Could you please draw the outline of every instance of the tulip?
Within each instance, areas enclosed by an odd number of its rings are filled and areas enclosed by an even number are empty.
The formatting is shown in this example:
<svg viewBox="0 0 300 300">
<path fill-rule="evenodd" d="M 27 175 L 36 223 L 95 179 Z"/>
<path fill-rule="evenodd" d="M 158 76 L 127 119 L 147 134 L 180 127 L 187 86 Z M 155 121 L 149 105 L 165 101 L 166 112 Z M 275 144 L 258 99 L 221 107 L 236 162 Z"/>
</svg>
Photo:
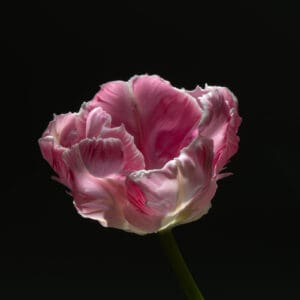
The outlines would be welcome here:
<svg viewBox="0 0 300 300">
<path fill-rule="evenodd" d="M 220 173 L 232 155 L 237 151 L 239 138 L 237 132 L 241 119 L 238 114 L 236 98 L 226 87 L 207 86 L 203 89 L 199 87 L 192 91 L 172 87 L 170 83 L 157 76 L 142 75 L 131 78 L 128 82 L 114 81 L 104 84 L 91 101 L 84 103 L 78 113 L 69 113 L 55 116 L 39 140 L 42 154 L 57 174 L 56 179 L 67 187 L 73 197 L 75 206 L 81 215 L 98 221 L 105 227 L 113 227 L 140 234 L 152 233 L 197 220 L 208 212 L 217 187 L 217 180 L 229 174 Z"/>
<path fill-rule="evenodd" d="M 102 85 L 99 92 L 88 103 L 83 103 L 79 112 L 55 115 L 40 139 L 39 143 L 42 154 L 56 173 L 55 179 L 67 187 L 74 200 L 74 204 L 79 214 L 84 217 L 96 220 L 104 227 L 112 227 L 139 234 L 161 232 L 163 244 L 174 268 L 189 299 L 204 299 L 192 279 L 171 234 L 171 229 L 175 226 L 197 220 L 207 213 L 217 188 L 217 181 L 231 173 L 221 173 L 231 157 L 237 152 L 239 139 L 237 133 L 241 120 L 238 111 L 237 98 L 225 87 L 212 86 L 198 87 L 191 91 L 175 88 L 167 81 L 157 76 L 142 75 L 133 77 L 127 81 L 113 81 Z"/>
</svg>

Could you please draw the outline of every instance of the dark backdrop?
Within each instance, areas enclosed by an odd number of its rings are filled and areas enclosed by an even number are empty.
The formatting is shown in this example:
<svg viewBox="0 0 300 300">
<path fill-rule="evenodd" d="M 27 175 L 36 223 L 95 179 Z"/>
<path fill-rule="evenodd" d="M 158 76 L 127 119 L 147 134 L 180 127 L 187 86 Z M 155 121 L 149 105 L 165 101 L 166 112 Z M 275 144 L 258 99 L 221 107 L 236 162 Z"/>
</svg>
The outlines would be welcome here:
<svg viewBox="0 0 300 300">
<path fill-rule="evenodd" d="M 77 111 L 82 101 L 89 100 L 97 91 L 100 84 L 115 79 L 126 80 L 134 74 L 159 74 L 176 86 L 191 89 L 197 84 L 226 85 L 238 96 L 243 121 L 240 131 L 240 150 L 228 167 L 235 175 L 220 181 L 218 191 L 209 214 L 197 222 L 176 228 L 174 232 L 187 262 L 207 300 L 300 299 L 299 277 L 299 193 L 298 184 L 299 160 L 299 26 L 297 6 L 292 1 L 274 2 L 179 1 L 168 6 L 165 2 L 144 1 L 123 3 L 111 2 L 94 4 L 83 0 L 80 4 L 69 1 L 12 2 L 2 9 L 1 25 L 2 60 L 1 117 L 1 184 L 1 299 L 142 299 L 184 299 L 165 260 L 155 234 L 143 237 L 112 229 L 105 229 L 93 221 L 81 218 L 76 212 L 63 186 L 51 180 L 52 170 L 41 157 L 37 141 L 54 113 Z"/>
</svg>

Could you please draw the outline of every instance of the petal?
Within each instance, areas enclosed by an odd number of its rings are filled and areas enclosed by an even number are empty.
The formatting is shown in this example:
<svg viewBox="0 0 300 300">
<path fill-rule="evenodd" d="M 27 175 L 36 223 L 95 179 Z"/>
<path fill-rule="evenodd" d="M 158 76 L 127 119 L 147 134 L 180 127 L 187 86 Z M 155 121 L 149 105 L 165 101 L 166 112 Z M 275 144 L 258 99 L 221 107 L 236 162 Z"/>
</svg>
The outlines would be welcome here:
<svg viewBox="0 0 300 300">
<path fill-rule="evenodd" d="M 125 177 L 111 173 L 118 172 L 122 162 L 119 161 L 119 166 L 114 162 L 120 159 L 112 157 L 107 157 L 107 161 L 112 162 L 110 171 L 106 166 L 102 166 L 99 161 L 102 161 L 103 156 L 98 157 L 98 150 L 101 152 L 108 150 L 108 155 L 111 146 L 115 147 L 121 144 L 119 140 L 111 138 L 103 140 L 85 140 L 69 149 L 65 151 L 63 157 L 72 175 L 72 195 L 74 199 L 74 204 L 78 212 L 84 217 L 96 220 L 106 227 L 112 227 L 139 233 L 140 229 L 135 229 L 125 218 L 123 212 L 123 208 L 125 201 L 125 184 L 124 186 Z M 90 161 L 92 161 L 96 164 L 99 164 L 99 169 L 93 170 Z M 109 177 L 100 178 L 93 175 L 104 175 Z M 91 155 L 95 157 L 90 160 Z"/>
<path fill-rule="evenodd" d="M 187 147 L 182 150 L 178 158 L 170 161 L 160 170 L 138 171 L 131 173 L 126 182 L 128 191 L 127 195 L 129 203 L 125 209 L 124 213 L 129 223 L 131 223 L 147 232 L 153 232 L 182 223 L 186 222 L 196 215 L 199 217 L 206 213 L 209 207 L 216 188 L 215 182 L 212 178 L 213 145 L 211 140 L 199 137 Z M 192 205 L 193 201 L 198 203 Z"/>
<path fill-rule="evenodd" d="M 62 158 L 65 148 L 61 147 L 58 145 L 56 145 L 54 138 L 52 136 L 48 136 L 40 138 L 38 142 L 44 159 L 45 159 L 58 175 L 60 177 L 56 179 L 68 187 L 70 187 L 70 180 L 71 182 L 70 174 L 66 165 Z"/>
<path fill-rule="evenodd" d="M 125 128 L 123 124 L 121 126 L 112 128 L 104 128 L 101 134 L 101 137 L 105 138 L 112 137 L 110 138 L 115 138 L 120 140 L 122 144 L 122 148 L 124 155 L 124 159 L 123 172 L 128 173 L 133 172 L 131 171 L 137 170 L 144 169 L 145 165 L 144 158 L 141 152 L 139 151 L 134 143 L 134 139 L 133 136 L 128 133 Z"/>
<path fill-rule="evenodd" d="M 88 172 L 92 175 L 96 177 L 107 177 L 107 176 L 119 173 L 123 167 L 123 156 L 122 145 L 119 139 L 110 138 L 108 139 L 86 139 L 77 144 L 70 149 L 65 152 L 63 157 L 70 169 L 80 174 L 86 170 Z"/>
<path fill-rule="evenodd" d="M 115 159 L 120 162 L 118 156 L 120 141 L 112 139 L 105 140 L 97 140 L 84 140 L 64 152 L 63 158 L 72 175 L 72 184 L 71 188 L 75 206 L 82 216 L 97 220 L 104 226 L 123 228 L 126 230 L 126 221 L 122 215 L 122 205 L 124 197 L 122 193 L 123 178 L 119 176 L 113 176 L 112 172 L 117 172 L 120 167 L 115 163 Z M 110 175 L 114 178 L 101 178 L 93 176 L 93 174 L 104 176 Z M 111 156 L 109 156 L 109 151 L 115 147 L 117 148 Z M 104 167 L 101 163 L 105 156 L 107 161 L 104 162 Z M 97 167 L 90 165 L 93 161 Z M 109 171 L 108 165 L 112 166 Z"/>
<path fill-rule="evenodd" d="M 79 114 L 73 113 L 68 113 L 66 114 L 54 115 L 54 120 L 50 122 L 48 128 L 43 135 L 44 136 L 49 135 L 54 137 L 57 144 L 59 144 L 64 147 L 69 147 L 78 142 L 85 137 L 85 123 Z"/>
<path fill-rule="evenodd" d="M 52 168 L 56 167 L 55 166 L 55 162 L 54 164 L 55 158 L 55 154 L 53 153 L 54 143 L 54 138 L 50 136 L 47 136 L 40 138 L 38 141 L 43 158 L 49 163 Z"/>
<path fill-rule="evenodd" d="M 179 158 L 180 162 L 180 168 L 184 189 L 187 193 L 186 197 L 190 199 L 184 209 L 178 215 L 176 219 L 178 223 L 182 224 L 194 221 L 200 218 L 205 214 L 206 214 L 211 206 L 211 201 L 215 194 L 217 187 L 216 180 L 213 176 L 213 145 L 212 140 L 200 137 L 193 142 L 190 146 L 183 150 Z"/>
<path fill-rule="evenodd" d="M 197 99 L 199 104 L 203 111 L 203 118 L 200 124 L 199 130 L 201 135 L 213 140 L 214 144 L 214 174 L 217 175 L 222 169 L 228 161 L 236 152 L 238 148 L 239 137 L 237 135 L 237 131 L 241 121 L 241 119 L 238 113 L 238 107 L 236 98 L 227 88 L 219 87 L 207 87 L 207 93 Z"/>
<path fill-rule="evenodd" d="M 124 178 L 114 178 L 116 179 L 106 178 L 102 179 L 93 177 L 88 173 L 86 173 L 82 182 L 77 176 L 75 180 L 73 192 L 74 204 L 79 214 L 84 217 L 99 221 L 103 227 L 112 227 L 130 231 L 129 226 L 123 215 L 124 193 Z"/>
<path fill-rule="evenodd" d="M 104 85 L 89 105 L 95 107 L 96 103 L 111 115 L 113 126 L 125 125 L 127 131 L 134 136 L 136 146 L 143 153 L 147 169 L 153 169 L 160 168 L 168 161 L 178 155 L 181 148 L 187 145 L 191 138 L 185 138 L 191 135 L 197 126 L 200 118 L 200 110 L 195 99 L 186 93 L 171 86 L 169 82 L 165 81 L 157 76 L 142 75 L 133 77 L 129 82 L 118 81 L 110 82 Z"/>
<path fill-rule="evenodd" d="M 126 182 L 127 192 L 127 202 L 124 208 L 124 215 L 129 224 L 139 229 L 142 234 L 157 232 L 160 229 L 166 208 L 172 201 L 174 194 L 174 189 L 176 189 L 176 179 L 171 179 L 167 180 L 165 175 L 162 170 L 161 173 L 154 173 L 147 171 L 139 171 L 131 173 Z M 159 211 L 149 206 L 149 202 L 151 198 L 163 199 L 164 203 L 161 203 L 161 210 Z M 159 182 L 160 179 L 165 180 Z"/>
<path fill-rule="evenodd" d="M 137 148 L 134 143 L 134 137 L 127 132 L 123 124 L 120 126 L 111 128 L 111 119 L 110 115 L 105 112 L 101 107 L 97 107 L 90 111 L 87 116 L 86 129 L 86 133 L 87 137 L 95 137 L 97 136 L 103 138 L 115 138 L 120 140 L 122 144 L 122 148 L 124 156 L 124 163 L 123 172 L 127 173 L 136 170 L 142 169 L 145 167 L 144 158 L 141 152 Z"/>
<path fill-rule="evenodd" d="M 187 90 L 186 92 L 190 95 L 196 99 L 199 99 L 197 98 L 201 97 L 209 92 L 206 88 L 202 89 L 200 86 L 196 86 L 196 88 L 194 90 L 190 91 Z"/>
<path fill-rule="evenodd" d="M 126 129 L 128 130 L 130 134 L 139 132 L 136 127 L 137 109 L 134 98 L 130 90 L 128 83 L 123 81 L 113 81 L 101 85 L 101 89 L 95 96 L 92 101 L 88 102 L 83 109 L 88 110 L 101 106 L 112 118 L 112 127 L 119 126 L 123 123 L 126 125 Z"/>
<path fill-rule="evenodd" d="M 86 137 L 90 138 L 99 136 L 100 135 L 103 128 L 104 127 L 110 127 L 111 122 L 111 118 L 110 115 L 103 111 L 102 107 L 97 107 L 90 112 L 87 117 L 86 124 Z"/>
</svg>

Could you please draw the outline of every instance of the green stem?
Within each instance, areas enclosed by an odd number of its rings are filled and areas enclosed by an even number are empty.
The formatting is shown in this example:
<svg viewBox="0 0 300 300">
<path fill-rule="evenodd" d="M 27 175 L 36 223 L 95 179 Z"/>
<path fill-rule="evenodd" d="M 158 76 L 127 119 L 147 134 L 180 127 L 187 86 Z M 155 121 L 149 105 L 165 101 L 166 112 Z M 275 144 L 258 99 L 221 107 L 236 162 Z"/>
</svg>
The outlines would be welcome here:
<svg viewBox="0 0 300 300">
<path fill-rule="evenodd" d="M 179 249 L 176 241 L 171 230 L 167 230 L 165 231 L 159 232 L 160 239 L 166 255 L 172 268 L 176 275 L 180 285 L 184 292 L 188 300 L 204 300 L 204 298 L 197 286 L 189 270 Z"/>
</svg>

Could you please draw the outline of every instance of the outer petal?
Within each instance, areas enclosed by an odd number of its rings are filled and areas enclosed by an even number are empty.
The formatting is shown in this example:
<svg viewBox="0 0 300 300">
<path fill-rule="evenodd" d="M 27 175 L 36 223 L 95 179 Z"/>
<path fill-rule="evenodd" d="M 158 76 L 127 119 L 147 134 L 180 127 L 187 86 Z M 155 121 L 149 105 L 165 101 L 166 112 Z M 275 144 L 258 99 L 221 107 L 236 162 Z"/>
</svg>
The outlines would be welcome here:
<svg viewBox="0 0 300 300">
<path fill-rule="evenodd" d="M 160 230 L 193 220 L 202 216 L 209 209 L 211 200 L 216 190 L 216 184 L 212 177 L 212 164 L 213 156 L 211 140 L 199 137 L 187 147 L 183 149 L 178 158 L 170 161 L 160 170 L 141 171 L 133 172 L 129 177 L 126 183 L 128 188 L 128 198 L 129 202 L 124 212 L 128 222 L 142 229 L 146 232 L 154 232 Z"/>
<path fill-rule="evenodd" d="M 112 227 L 128 231 L 132 230 L 123 215 L 123 206 L 125 201 L 124 194 L 124 178 L 115 179 L 109 178 L 104 178 L 102 179 L 93 177 L 88 174 L 83 182 L 75 181 L 76 188 L 73 189 L 72 193 L 74 200 L 74 204 L 78 212 L 84 217 L 96 220 L 100 222 L 103 227 Z"/>
<path fill-rule="evenodd" d="M 123 208 L 126 201 L 125 177 L 121 175 L 127 173 L 130 166 L 124 158 L 130 152 L 127 148 L 132 146 L 127 144 L 123 144 L 126 133 L 123 127 L 122 128 L 102 129 L 103 137 L 107 134 L 109 138 L 96 138 L 83 140 L 64 152 L 63 158 L 72 176 L 72 184 L 71 188 L 75 206 L 82 216 L 97 220 L 105 227 L 113 227 L 141 234 L 141 230 L 128 222 L 125 218 L 123 212 Z M 119 138 L 113 138 L 114 135 Z"/>
<path fill-rule="evenodd" d="M 214 144 L 214 175 L 217 175 L 222 169 L 228 161 L 236 152 L 238 148 L 239 137 L 237 135 L 237 131 L 241 121 L 241 119 L 238 113 L 238 106 L 236 97 L 225 87 L 213 87 L 207 86 L 205 90 L 200 89 L 198 88 L 190 93 L 197 97 L 198 102 L 202 110 L 202 118 L 199 130 L 201 135 L 213 140 Z"/>
<path fill-rule="evenodd" d="M 194 90 L 190 91 L 185 91 L 189 94 L 196 99 L 198 99 L 209 92 L 205 87 L 204 89 L 199 86 L 195 86 L 197 87 Z"/>
<path fill-rule="evenodd" d="M 68 187 L 70 187 L 71 180 L 70 175 L 70 173 L 62 158 L 62 156 L 65 150 L 65 148 L 58 145 L 56 145 L 54 138 L 51 136 L 46 136 L 39 139 L 39 144 L 43 157 L 50 165 L 58 175 L 60 177 L 56 178 L 56 179 Z"/>
<path fill-rule="evenodd" d="M 119 173 L 126 174 L 134 170 L 145 168 L 143 156 L 133 143 L 133 137 L 127 132 L 123 126 L 111 128 L 111 118 L 100 106 L 89 112 L 82 110 L 77 114 L 67 113 L 69 114 L 55 116 L 53 121 L 49 123 L 48 127 L 39 141 L 40 148 L 43 156 L 59 176 L 58 180 L 70 188 L 72 184 L 71 172 L 69 168 L 70 164 L 67 164 L 63 158 L 64 152 L 68 151 L 65 156 L 72 160 L 73 165 L 78 164 L 76 160 L 78 156 L 69 154 L 79 151 L 79 156 L 85 168 L 93 175 L 97 177 L 105 177 L 111 173 L 114 174 Z M 70 146 L 74 143 L 72 151 L 69 151 L 66 146 Z M 84 139 L 86 135 L 93 139 Z M 80 143 L 76 143 L 78 139 L 82 139 Z M 59 143 L 63 142 L 64 146 Z M 108 155 L 110 159 L 106 159 Z"/>
<path fill-rule="evenodd" d="M 66 113 L 68 114 L 55 115 L 53 120 L 49 124 L 47 128 L 38 142 L 43 156 L 58 175 L 58 177 L 53 178 L 57 180 L 65 185 L 70 188 L 71 180 L 70 173 L 62 158 L 62 156 L 66 149 L 81 140 L 84 136 L 85 123 L 83 119 L 79 114 L 73 113 Z"/>
<path fill-rule="evenodd" d="M 68 113 L 66 114 L 54 115 L 54 120 L 50 122 L 50 123 L 47 129 L 42 136 L 46 136 L 48 135 L 53 136 L 57 144 L 59 144 L 64 147 L 69 147 L 78 142 L 85 137 L 85 123 L 79 114 L 73 113 Z"/>
<path fill-rule="evenodd" d="M 114 227 L 126 230 L 128 230 L 127 221 L 123 218 L 122 208 L 124 201 L 124 177 L 117 175 L 122 161 L 119 156 L 120 144 L 119 140 L 113 138 L 104 140 L 100 139 L 96 140 L 84 140 L 65 152 L 63 157 L 72 175 L 72 195 L 74 199 L 74 203 L 78 211 L 82 216 L 97 220 L 104 226 Z M 97 177 L 92 175 L 102 176 L 104 177 Z M 94 167 L 90 162 L 94 162 Z M 102 161 L 105 156 L 105 162 Z"/>
<path fill-rule="evenodd" d="M 135 143 L 144 156 L 147 169 L 153 169 L 160 168 L 168 161 L 179 155 L 180 150 L 192 140 L 186 136 L 194 136 L 194 131 L 198 124 L 201 112 L 194 98 L 182 91 L 174 88 L 166 81 L 157 76 L 150 76 L 146 75 L 133 77 L 129 82 L 117 81 L 111 82 L 104 84 L 99 92 L 91 102 L 87 105 L 87 109 L 92 108 L 99 105 L 112 116 L 112 125 L 117 126 L 124 124 L 128 132 L 134 136 Z"/>
</svg>

